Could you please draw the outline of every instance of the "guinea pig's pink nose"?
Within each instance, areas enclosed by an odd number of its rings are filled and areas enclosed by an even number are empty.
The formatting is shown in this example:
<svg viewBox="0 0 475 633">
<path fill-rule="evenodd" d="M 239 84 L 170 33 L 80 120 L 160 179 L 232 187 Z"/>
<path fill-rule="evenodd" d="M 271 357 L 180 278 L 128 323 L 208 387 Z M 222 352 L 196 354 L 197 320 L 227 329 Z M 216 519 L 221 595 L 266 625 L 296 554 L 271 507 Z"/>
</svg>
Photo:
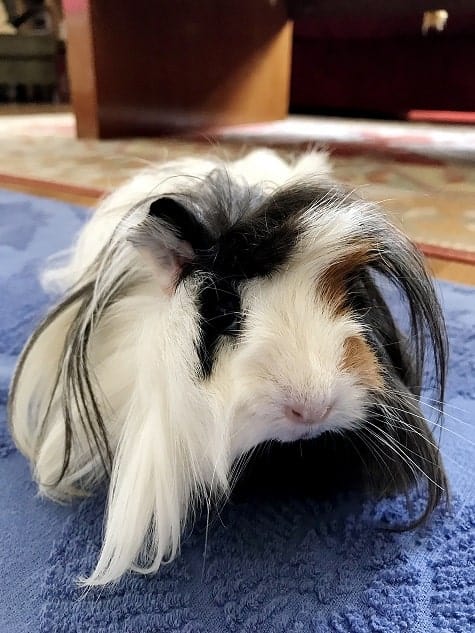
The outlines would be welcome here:
<svg viewBox="0 0 475 633">
<path fill-rule="evenodd" d="M 285 415 L 291 422 L 309 425 L 323 422 L 329 415 L 333 405 L 311 405 L 304 403 L 293 402 L 284 406 L 284 411 Z"/>
</svg>

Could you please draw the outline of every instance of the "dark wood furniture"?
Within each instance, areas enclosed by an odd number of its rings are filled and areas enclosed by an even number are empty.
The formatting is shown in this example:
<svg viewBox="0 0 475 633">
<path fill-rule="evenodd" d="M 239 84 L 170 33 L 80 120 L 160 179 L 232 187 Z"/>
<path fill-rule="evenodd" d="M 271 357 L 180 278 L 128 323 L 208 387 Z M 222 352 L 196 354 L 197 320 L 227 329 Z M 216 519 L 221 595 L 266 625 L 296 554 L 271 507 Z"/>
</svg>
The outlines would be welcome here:
<svg viewBox="0 0 475 633">
<path fill-rule="evenodd" d="M 410 0 L 385 1 L 377 0 L 293 0 L 294 34 L 293 46 L 291 103 L 294 110 L 347 113 L 359 112 L 374 115 L 405 117 L 411 110 L 448 111 L 475 111 L 475 76 L 471 69 L 475 67 L 475 0 Z M 424 35 L 421 29 L 425 10 L 444 9 L 449 13 L 445 29 L 439 32 L 433 29 Z"/>
<path fill-rule="evenodd" d="M 73 107 L 77 116 L 78 134 L 83 137 L 105 137 L 154 134 L 179 128 L 201 128 L 209 125 L 268 120 L 284 117 L 288 110 L 290 75 L 292 27 L 282 0 L 153 0 L 135 0 L 132 4 L 109 0 L 64 0 L 68 41 L 70 77 Z"/>
<path fill-rule="evenodd" d="M 421 35 L 423 11 L 441 8 L 434 0 L 399 0 L 392 2 L 374 0 L 144 0 L 127 3 L 114 0 L 63 0 L 68 38 L 68 53 L 72 100 L 77 119 L 79 137 L 113 137 L 156 134 L 164 131 L 202 129 L 215 125 L 244 123 L 283 118 L 288 112 L 292 65 L 291 106 L 300 110 L 335 112 L 358 110 L 402 117 L 410 109 L 475 110 L 475 86 L 472 69 L 475 65 L 475 0 L 450 0 L 440 3 L 449 13 L 447 29 L 442 33 Z M 292 51 L 292 23 L 296 27 Z"/>
</svg>

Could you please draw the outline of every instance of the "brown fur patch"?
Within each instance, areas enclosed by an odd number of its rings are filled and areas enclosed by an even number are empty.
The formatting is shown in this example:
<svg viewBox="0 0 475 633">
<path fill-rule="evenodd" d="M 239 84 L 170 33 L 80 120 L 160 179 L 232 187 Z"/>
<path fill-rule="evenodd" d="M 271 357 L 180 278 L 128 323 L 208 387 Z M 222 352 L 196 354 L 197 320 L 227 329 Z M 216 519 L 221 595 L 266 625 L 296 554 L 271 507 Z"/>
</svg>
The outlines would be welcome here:
<svg viewBox="0 0 475 633">
<path fill-rule="evenodd" d="M 344 348 L 344 356 L 341 364 L 341 368 L 356 376 L 359 382 L 366 387 L 379 390 L 383 388 L 383 381 L 380 370 L 380 367 L 376 357 L 364 339 L 359 336 L 352 336 L 345 341 Z"/>
<path fill-rule="evenodd" d="M 360 243 L 342 259 L 336 262 L 328 268 L 318 281 L 318 294 L 324 299 L 335 316 L 343 316 L 349 312 L 347 305 L 347 278 L 355 271 L 368 264 L 374 256 L 371 245 Z M 379 390 L 383 389 L 384 384 L 379 363 L 375 355 L 362 336 L 355 335 L 347 339 L 344 345 L 344 354 L 341 363 L 341 369 L 354 375 L 361 384 L 367 388 Z"/>
<path fill-rule="evenodd" d="M 346 313 L 346 281 L 348 277 L 352 272 L 365 265 L 372 259 L 371 251 L 369 246 L 359 245 L 359 247 L 352 252 L 348 253 L 345 257 L 331 265 L 318 280 L 318 292 L 328 304 L 330 308 L 337 316 Z"/>
</svg>

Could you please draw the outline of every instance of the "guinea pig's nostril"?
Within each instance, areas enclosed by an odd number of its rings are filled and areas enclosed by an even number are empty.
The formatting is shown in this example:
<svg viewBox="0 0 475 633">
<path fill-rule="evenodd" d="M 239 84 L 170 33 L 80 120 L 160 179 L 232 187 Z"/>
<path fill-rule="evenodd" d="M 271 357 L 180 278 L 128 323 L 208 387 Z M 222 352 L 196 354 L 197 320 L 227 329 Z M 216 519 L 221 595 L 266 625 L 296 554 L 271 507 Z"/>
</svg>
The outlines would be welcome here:
<svg viewBox="0 0 475 633">
<path fill-rule="evenodd" d="M 296 405 L 285 405 L 284 410 L 285 415 L 291 422 L 305 422 L 305 414 L 304 410 Z"/>
<path fill-rule="evenodd" d="M 284 415 L 292 422 L 310 425 L 323 422 L 328 417 L 333 405 L 326 405 L 297 404 L 293 403 L 284 406 Z"/>
</svg>

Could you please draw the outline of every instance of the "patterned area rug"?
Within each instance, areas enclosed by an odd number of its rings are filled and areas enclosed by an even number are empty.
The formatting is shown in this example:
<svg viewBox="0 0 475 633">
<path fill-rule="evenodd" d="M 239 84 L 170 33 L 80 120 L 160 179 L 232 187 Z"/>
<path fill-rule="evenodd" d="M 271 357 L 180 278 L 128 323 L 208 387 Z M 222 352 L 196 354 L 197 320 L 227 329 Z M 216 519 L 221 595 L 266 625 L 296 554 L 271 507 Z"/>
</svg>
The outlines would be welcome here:
<svg viewBox="0 0 475 633">
<path fill-rule="evenodd" d="M 69 245 L 88 214 L 80 207 L 10 192 L 0 192 L 0 405 L 0 566 L 3 572 L 0 587 L 0 630 L 10 633 L 164 633 L 168 632 L 193 633 L 466 633 L 475 627 L 475 484 L 473 474 L 475 459 L 475 291 L 468 287 L 440 284 L 452 346 L 445 426 L 441 442 L 453 492 L 453 505 L 449 515 L 438 511 L 427 526 L 404 534 L 381 530 L 381 523 L 391 525 L 407 516 L 401 498 L 372 503 L 346 495 L 324 502 L 304 501 L 255 503 L 246 500 L 227 506 L 208 531 L 206 551 L 204 525 L 200 522 L 185 539 L 180 558 L 152 577 L 128 576 L 112 588 L 81 594 L 74 582 L 78 575 L 90 573 L 98 552 L 101 535 L 104 501 L 101 495 L 68 508 L 37 499 L 26 463 L 15 450 L 5 426 L 5 397 L 8 383 L 17 353 L 48 302 L 36 279 L 49 254 Z M 430 418 L 432 405 L 425 407 Z"/>
<path fill-rule="evenodd" d="M 286 155 L 292 155 L 314 144 L 328 147 L 332 155 L 336 178 L 373 200 L 382 201 L 390 213 L 396 217 L 410 236 L 417 241 L 434 247 L 467 253 L 466 261 L 475 261 L 475 127 L 347 120 L 312 117 L 291 117 L 286 121 L 260 125 L 217 129 L 193 139 L 136 139 L 113 141 L 75 140 L 74 118 L 68 113 L 0 117 L 0 186 L 9 187 L 32 181 L 31 191 L 46 191 L 39 186 L 42 182 L 54 183 L 48 195 L 70 190 L 78 196 L 88 195 L 90 200 L 115 187 L 134 172 L 151 162 L 162 161 L 189 154 L 215 154 L 225 159 L 242 155 L 250 146 L 274 144 Z"/>
</svg>

